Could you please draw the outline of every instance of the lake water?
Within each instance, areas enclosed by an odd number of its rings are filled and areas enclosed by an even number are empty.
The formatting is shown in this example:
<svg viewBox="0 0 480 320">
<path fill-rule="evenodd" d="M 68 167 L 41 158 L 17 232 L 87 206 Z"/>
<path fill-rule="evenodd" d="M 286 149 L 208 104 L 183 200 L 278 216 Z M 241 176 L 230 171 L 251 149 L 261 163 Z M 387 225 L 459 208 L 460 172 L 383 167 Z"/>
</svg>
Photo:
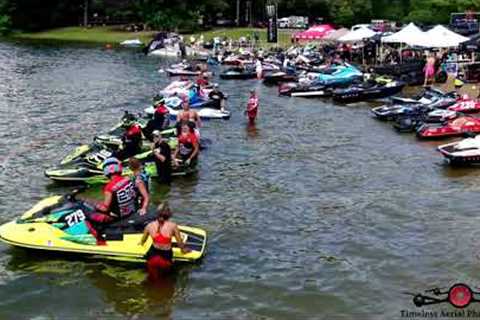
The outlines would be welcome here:
<svg viewBox="0 0 480 320">
<path fill-rule="evenodd" d="M 178 222 L 203 228 L 209 232 L 208 253 L 200 265 L 182 267 L 158 285 L 145 283 L 146 272 L 138 267 L 94 260 L 79 260 L 40 252 L 32 253 L 0 244 L 0 318 L 5 319 L 163 319 L 398 319 L 402 310 L 418 310 L 404 291 L 416 292 L 438 286 L 447 287 L 456 282 L 479 284 L 478 245 L 480 170 L 448 168 L 435 148 L 439 142 L 419 142 L 414 136 L 397 134 L 388 123 L 379 122 L 371 117 L 367 103 L 339 107 L 328 100 L 313 100 L 278 97 L 276 87 L 267 87 L 257 81 L 221 81 L 215 71 L 222 90 L 229 95 L 228 107 L 233 113 L 230 121 L 206 121 L 201 134 L 213 142 L 201 155 L 199 175 L 175 181 L 171 188 L 153 185 L 153 203 L 169 199 Z M 70 188 L 52 184 L 42 172 L 79 143 L 89 143 L 94 135 L 104 132 L 120 119 L 123 110 L 138 112 L 150 103 L 152 96 L 170 80 L 156 71 L 172 62 L 144 56 L 133 50 L 108 50 L 92 47 L 15 43 L 0 43 L 0 223 L 10 221 L 47 195 L 69 192 Z M 256 127 L 248 127 L 243 114 L 250 87 L 257 89 L 260 97 L 260 113 Z"/>
</svg>

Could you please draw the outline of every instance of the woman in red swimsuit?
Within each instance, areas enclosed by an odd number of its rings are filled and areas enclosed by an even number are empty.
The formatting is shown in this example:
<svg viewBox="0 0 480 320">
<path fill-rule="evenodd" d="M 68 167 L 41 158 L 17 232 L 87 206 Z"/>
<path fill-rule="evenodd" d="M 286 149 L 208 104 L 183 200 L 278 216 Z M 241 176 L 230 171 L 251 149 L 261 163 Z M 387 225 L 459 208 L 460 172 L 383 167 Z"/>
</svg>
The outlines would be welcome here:
<svg viewBox="0 0 480 320">
<path fill-rule="evenodd" d="M 147 267 L 149 275 L 152 280 L 158 279 L 160 270 L 169 270 L 173 264 L 172 237 L 175 237 L 178 247 L 181 249 L 182 253 L 186 253 L 190 252 L 190 249 L 186 248 L 179 231 L 177 224 L 169 220 L 172 214 L 167 203 L 164 203 L 157 208 L 157 219 L 151 222 L 145 227 L 143 236 L 139 244 L 143 246 L 150 235 L 153 241 L 153 242 L 147 254 Z"/>
</svg>

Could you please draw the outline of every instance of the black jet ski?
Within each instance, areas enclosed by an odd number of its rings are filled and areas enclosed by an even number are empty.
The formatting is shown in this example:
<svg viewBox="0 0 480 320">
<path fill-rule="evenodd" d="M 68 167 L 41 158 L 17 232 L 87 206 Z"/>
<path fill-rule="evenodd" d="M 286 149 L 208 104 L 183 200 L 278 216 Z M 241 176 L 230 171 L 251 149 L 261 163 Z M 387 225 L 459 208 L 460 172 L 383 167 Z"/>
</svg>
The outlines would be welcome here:
<svg viewBox="0 0 480 320">
<path fill-rule="evenodd" d="M 380 99 L 388 97 L 401 92 L 406 83 L 399 81 L 392 81 L 385 84 L 381 84 L 376 82 L 370 83 L 371 82 L 366 82 L 359 84 L 354 84 L 348 88 L 342 89 L 335 89 L 333 92 L 332 97 L 334 101 L 342 103 L 351 103 L 363 101 L 368 100 Z"/>
<path fill-rule="evenodd" d="M 223 79 L 227 80 L 234 79 L 242 80 L 251 79 L 255 79 L 257 76 L 256 72 L 252 70 L 241 68 L 230 68 L 220 74 L 220 78 Z"/>
<path fill-rule="evenodd" d="M 423 112 L 407 114 L 398 116 L 395 120 L 393 126 L 398 132 L 405 133 L 411 133 L 416 132 L 417 129 L 425 123 L 442 123 L 446 121 L 454 119 L 460 115 L 459 113 L 453 111 L 440 109 L 436 109 L 432 111 L 426 110 Z"/>
<path fill-rule="evenodd" d="M 61 165 L 45 170 L 45 176 L 56 182 L 65 183 L 88 184 L 90 185 L 106 183 L 108 181 L 103 173 L 102 167 L 103 161 L 116 155 L 101 144 L 92 144 L 89 152 L 81 155 L 71 162 L 65 165 Z M 142 153 L 134 156 L 143 163 L 146 173 L 151 177 L 156 177 L 157 173 L 151 150 L 147 149 Z M 189 166 L 184 165 L 176 166 L 171 165 L 173 169 L 172 176 L 183 176 L 192 174 L 198 171 L 195 163 Z M 128 159 L 123 160 L 123 175 L 129 176 L 133 174 L 128 167 Z M 177 143 L 176 138 L 172 138 L 169 143 L 173 150 Z"/>
<path fill-rule="evenodd" d="M 283 82 L 294 82 L 298 80 L 297 76 L 294 74 L 288 74 L 284 72 L 279 71 L 279 72 L 270 73 L 264 76 L 264 78 L 263 83 L 267 85 L 276 85 Z"/>
<path fill-rule="evenodd" d="M 300 84 L 298 83 L 284 83 L 279 88 L 279 95 L 295 97 L 312 97 L 310 98 L 319 97 L 327 97 L 331 96 L 333 89 L 330 87 L 323 85 Z"/>
</svg>

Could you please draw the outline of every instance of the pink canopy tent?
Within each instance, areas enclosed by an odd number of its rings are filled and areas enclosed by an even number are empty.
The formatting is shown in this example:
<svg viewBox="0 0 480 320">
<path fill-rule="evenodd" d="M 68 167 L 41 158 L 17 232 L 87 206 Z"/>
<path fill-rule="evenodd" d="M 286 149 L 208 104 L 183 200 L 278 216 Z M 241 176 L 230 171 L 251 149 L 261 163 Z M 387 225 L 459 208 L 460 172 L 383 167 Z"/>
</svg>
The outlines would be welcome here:
<svg viewBox="0 0 480 320">
<path fill-rule="evenodd" d="M 325 25 L 317 25 L 312 27 L 307 30 L 302 32 L 298 32 L 293 34 L 293 38 L 297 41 L 308 41 L 319 40 L 323 38 L 331 33 L 335 31 L 335 29 L 331 26 L 327 24 L 323 24 Z"/>
</svg>

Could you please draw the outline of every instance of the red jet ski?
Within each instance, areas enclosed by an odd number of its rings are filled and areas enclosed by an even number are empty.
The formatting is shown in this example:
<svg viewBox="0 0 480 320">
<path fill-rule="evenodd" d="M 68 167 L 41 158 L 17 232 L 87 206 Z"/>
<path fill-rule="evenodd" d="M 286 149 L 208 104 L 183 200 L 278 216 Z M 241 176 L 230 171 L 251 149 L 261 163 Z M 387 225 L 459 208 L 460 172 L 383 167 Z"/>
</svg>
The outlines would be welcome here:
<svg viewBox="0 0 480 320">
<path fill-rule="evenodd" d="M 417 129 L 417 136 L 420 138 L 440 138 L 445 137 L 458 136 L 470 133 L 480 133 L 480 119 L 466 116 L 467 117 L 460 117 L 456 119 L 448 121 L 445 123 L 439 125 L 429 124 L 424 124 Z"/>
<path fill-rule="evenodd" d="M 480 112 L 480 101 L 475 99 L 472 99 L 467 96 L 465 96 L 460 99 L 453 105 L 449 107 L 448 106 L 448 110 L 465 113 L 473 113 Z"/>
</svg>

